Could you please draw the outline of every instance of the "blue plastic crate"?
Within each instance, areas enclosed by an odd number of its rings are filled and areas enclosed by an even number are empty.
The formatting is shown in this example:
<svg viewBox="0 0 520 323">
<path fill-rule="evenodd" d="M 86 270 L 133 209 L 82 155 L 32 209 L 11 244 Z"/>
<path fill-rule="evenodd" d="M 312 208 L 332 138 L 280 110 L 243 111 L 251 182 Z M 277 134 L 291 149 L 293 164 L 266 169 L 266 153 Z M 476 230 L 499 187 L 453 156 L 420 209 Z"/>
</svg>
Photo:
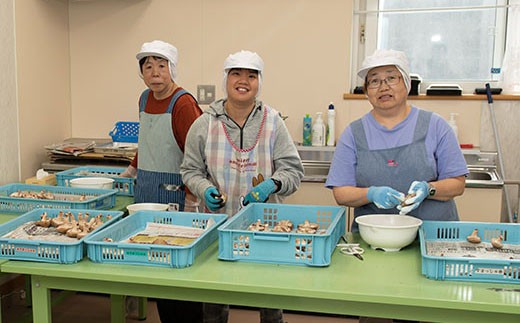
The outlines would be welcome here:
<svg viewBox="0 0 520 323">
<path fill-rule="evenodd" d="M 121 121 L 116 123 L 113 129 L 108 133 L 112 137 L 112 141 L 117 142 L 125 142 L 136 143 L 138 142 L 139 128 L 139 122 L 127 122 Z"/>
<path fill-rule="evenodd" d="M 5 238 L 4 236 L 27 222 L 40 220 L 40 215 L 46 212 L 49 218 L 53 218 L 57 216 L 59 212 L 71 212 L 77 218 L 79 211 L 83 214 L 89 213 L 91 217 L 101 215 L 104 224 L 93 231 L 90 234 L 97 232 L 117 221 L 122 217 L 123 212 L 115 211 L 84 210 L 72 209 L 62 210 L 42 208 L 44 209 L 35 209 L 24 214 L 12 220 L 0 225 L 0 258 L 14 260 L 25 260 L 42 262 L 61 263 L 73 263 L 77 262 L 83 258 L 85 249 L 83 243 L 87 236 L 74 242 L 69 243 L 61 242 L 53 242 L 38 240 L 30 240 Z M 107 218 L 111 215 L 111 219 Z"/>
<path fill-rule="evenodd" d="M 70 185 L 69 181 L 72 179 L 84 177 L 106 177 L 114 179 L 114 189 L 118 190 L 117 195 L 124 196 L 134 196 L 134 179 L 132 178 L 120 177 L 119 174 L 126 170 L 125 168 L 119 167 L 101 167 L 81 166 L 56 173 L 57 186 L 65 186 L 69 187 Z"/>
<path fill-rule="evenodd" d="M 254 203 L 245 207 L 221 227 L 219 229 L 219 259 L 268 263 L 304 265 L 315 266 L 328 266 L 337 243 L 345 232 L 346 226 L 346 213 L 344 207 L 331 206 L 284 205 L 282 204 Z M 289 233 L 248 231 L 248 226 L 258 220 L 264 223 L 268 223 L 271 228 L 280 220 L 289 220 L 293 223 L 295 228 L 306 220 L 313 223 L 319 224 L 321 233 L 307 234 L 293 232 Z"/>
<path fill-rule="evenodd" d="M 86 240 L 88 258 L 95 262 L 155 266 L 181 268 L 192 265 L 195 258 L 218 238 L 217 228 L 228 219 L 226 215 L 183 212 L 138 211 L 99 233 L 91 235 Z M 121 242 L 144 230 L 148 222 L 156 223 L 171 224 L 204 229 L 210 217 L 217 223 L 187 246 L 177 246 L 141 244 Z M 110 239 L 115 242 L 106 242 L 105 239 Z"/>
<path fill-rule="evenodd" d="M 516 246 L 520 245 L 520 224 L 476 222 L 428 221 L 424 221 L 419 231 L 422 260 L 422 274 L 431 279 L 481 282 L 520 283 L 520 252 L 506 248 L 507 245 Z M 441 252 L 444 245 L 452 250 L 456 247 L 452 242 L 466 242 L 467 238 L 476 228 L 482 243 L 478 244 L 464 243 L 463 247 L 471 251 L 477 248 L 485 249 L 485 253 L 507 253 L 506 257 L 511 259 L 489 259 L 493 255 L 476 257 L 468 253 L 467 257 L 457 257 Z M 500 235 L 504 236 L 504 249 L 497 249 L 490 246 L 491 238 L 496 238 Z"/>
<path fill-rule="evenodd" d="M 76 188 L 60 186 L 35 185 L 31 184 L 8 184 L 0 187 L 0 211 L 24 213 L 36 208 L 70 209 L 110 209 L 114 207 L 117 190 L 98 189 Z M 43 191 L 51 193 L 55 195 L 56 199 L 38 199 L 14 197 L 9 196 L 18 191 L 38 192 Z M 82 196 L 86 196 L 85 200 L 81 201 L 78 199 Z"/>
</svg>

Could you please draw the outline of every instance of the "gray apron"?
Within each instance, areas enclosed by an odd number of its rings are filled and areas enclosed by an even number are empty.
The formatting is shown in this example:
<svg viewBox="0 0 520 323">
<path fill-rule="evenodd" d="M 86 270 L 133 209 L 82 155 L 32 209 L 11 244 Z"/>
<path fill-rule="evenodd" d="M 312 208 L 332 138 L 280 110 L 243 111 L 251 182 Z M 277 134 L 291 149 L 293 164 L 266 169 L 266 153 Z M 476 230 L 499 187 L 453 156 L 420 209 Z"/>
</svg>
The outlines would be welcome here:
<svg viewBox="0 0 520 323">
<path fill-rule="evenodd" d="M 431 164 L 428 160 L 425 141 L 432 113 L 423 110 L 419 110 L 418 118 L 411 144 L 394 148 L 375 150 L 369 150 L 363 125 L 360 119 L 353 122 L 352 129 L 357 150 L 357 156 L 356 179 L 358 187 L 383 186 L 389 186 L 406 194 L 413 181 L 424 181 L 428 182 L 437 180 L 436 166 Z M 439 201 L 431 199 L 425 199 L 418 207 L 408 214 L 424 220 L 436 220 L 457 221 L 459 218 L 454 200 L 444 201 Z M 360 207 L 355 208 L 354 213 L 355 217 L 368 214 L 398 214 L 399 210 L 395 208 L 389 209 L 380 209 L 373 203 L 369 203 Z M 358 227 L 354 220 L 352 230 L 357 231 Z"/>
<path fill-rule="evenodd" d="M 162 114 L 149 114 L 144 111 L 147 103 L 149 89 L 143 92 L 140 99 L 140 125 L 138 143 L 138 166 L 134 200 L 138 203 L 146 202 L 151 203 L 174 203 L 180 211 L 184 211 L 185 199 L 185 192 L 180 173 L 180 164 L 182 163 L 183 153 L 179 146 L 173 134 L 172 125 L 172 111 L 177 100 L 181 95 L 189 93 L 182 89 L 176 92 L 169 104 L 167 111 Z"/>
</svg>

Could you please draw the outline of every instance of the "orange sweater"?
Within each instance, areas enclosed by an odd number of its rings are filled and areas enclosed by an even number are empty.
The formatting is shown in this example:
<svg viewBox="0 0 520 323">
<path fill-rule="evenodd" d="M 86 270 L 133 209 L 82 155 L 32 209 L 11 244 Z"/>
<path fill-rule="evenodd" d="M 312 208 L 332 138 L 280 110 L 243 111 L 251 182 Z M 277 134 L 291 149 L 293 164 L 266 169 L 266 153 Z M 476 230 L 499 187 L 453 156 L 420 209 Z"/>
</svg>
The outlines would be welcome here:
<svg viewBox="0 0 520 323">
<path fill-rule="evenodd" d="M 184 152 L 185 142 L 189 128 L 192 124 L 203 112 L 191 95 L 183 95 L 177 100 L 172 113 L 172 126 L 174 138 L 175 138 L 180 149 Z M 166 112 L 171 99 L 176 92 L 183 88 L 179 87 L 168 98 L 161 100 L 155 99 L 151 90 L 149 93 L 148 100 L 145 109 L 145 113 L 156 114 L 161 114 Z M 137 153 L 131 163 L 132 166 L 137 168 L 138 163 Z"/>
</svg>

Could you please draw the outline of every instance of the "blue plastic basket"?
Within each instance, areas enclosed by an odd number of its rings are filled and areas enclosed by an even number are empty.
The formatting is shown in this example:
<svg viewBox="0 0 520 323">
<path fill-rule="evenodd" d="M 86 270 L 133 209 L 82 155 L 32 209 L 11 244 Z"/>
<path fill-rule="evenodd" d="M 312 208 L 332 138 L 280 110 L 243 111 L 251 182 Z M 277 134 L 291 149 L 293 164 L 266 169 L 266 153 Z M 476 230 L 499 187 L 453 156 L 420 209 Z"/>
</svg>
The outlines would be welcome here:
<svg viewBox="0 0 520 323">
<path fill-rule="evenodd" d="M 44 208 L 42 209 L 35 209 L 1 225 L 0 226 L 0 258 L 14 260 L 25 260 L 42 262 L 61 263 L 75 263 L 82 259 L 84 255 L 84 241 L 87 236 L 74 242 L 69 243 L 5 238 L 3 236 L 16 229 L 27 222 L 40 220 L 40 215 L 46 212 L 49 218 L 53 218 L 57 216 L 60 211 L 67 212 L 71 212 L 76 218 L 80 211 L 82 214 L 89 213 L 91 217 L 101 214 L 104 224 L 93 231 L 90 234 L 97 232 L 117 221 L 122 217 L 123 212 L 115 211 L 81 210 L 75 209 L 61 210 Z M 112 219 L 107 219 L 109 215 Z"/>
<path fill-rule="evenodd" d="M 346 213 L 344 207 L 332 206 L 314 206 L 253 203 L 245 207 L 219 229 L 219 259 L 268 263 L 304 265 L 315 266 L 326 266 L 330 264 L 332 254 L 341 236 L 345 233 L 346 225 Z M 254 232 L 247 229 L 250 224 L 257 222 L 258 219 L 263 223 L 268 223 L 271 228 L 280 220 L 289 220 L 293 223 L 295 228 L 306 220 L 310 222 L 319 224 L 321 233 L 314 234 L 267 232 Z"/>
<path fill-rule="evenodd" d="M 117 190 L 77 188 L 58 186 L 37 185 L 29 184 L 8 184 L 0 187 L 0 211 L 14 212 L 19 213 L 24 213 L 36 208 L 70 209 L 110 209 L 114 207 Z M 47 199 L 38 199 L 9 197 L 13 193 L 19 191 L 40 192 L 41 190 L 54 194 L 57 198 L 53 200 Z M 78 199 L 83 196 L 87 197 L 83 202 Z"/>
<path fill-rule="evenodd" d="M 65 186 L 69 187 L 70 185 L 69 181 L 72 179 L 84 177 L 106 177 L 114 179 L 114 189 L 118 190 L 117 195 L 124 196 L 134 196 L 134 179 L 132 178 L 120 177 L 119 174 L 123 172 L 126 168 L 116 167 L 101 167 L 81 166 L 56 173 L 57 186 Z"/>
<path fill-rule="evenodd" d="M 121 121 L 116 123 L 113 129 L 108 133 L 112 137 L 112 141 L 117 142 L 125 142 L 136 143 L 138 142 L 139 128 L 139 122 L 127 122 Z"/>
<path fill-rule="evenodd" d="M 468 242 L 467 251 L 490 243 L 491 239 L 500 235 L 504 237 L 503 243 L 510 245 L 520 245 L 520 225 L 516 224 L 498 223 L 474 222 L 430 221 L 424 221 L 419 231 L 422 259 L 422 274 L 431 279 L 440 280 L 449 280 L 483 282 L 514 283 L 520 283 L 520 255 L 518 251 L 512 255 L 507 248 L 501 249 L 496 249 L 489 246 L 485 252 L 508 252 L 512 259 L 487 259 L 475 257 L 457 257 L 433 255 L 433 251 L 429 252 L 427 242 L 446 242 L 446 246 L 450 247 L 450 242 L 465 242 L 468 236 L 472 234 L 473 230 L 478 229 L 478 234 L 482 241 L 480 245 L 472 245 Z"/>
<path fill-rule="evenodd" d="M 193 264 L 194 259 L 218 238 L 217 227 L 226 221 L 227 215 L 181 212 L 138 211 L 99 233 L 91 235 L 85 240 L 88 256 L 93 262 L 157 266 L 179 268 L 187 267 Z M 156 223 L 171 224 L 204 229 L 210 217 L 217 223 L 210 228 L 189 245 L 185 246 L 176 246 L 140 244 L 121 242 L 144 230 L 148 222 Z M 106 237 L 115 242 L 105 242 Z"/>
</svg>

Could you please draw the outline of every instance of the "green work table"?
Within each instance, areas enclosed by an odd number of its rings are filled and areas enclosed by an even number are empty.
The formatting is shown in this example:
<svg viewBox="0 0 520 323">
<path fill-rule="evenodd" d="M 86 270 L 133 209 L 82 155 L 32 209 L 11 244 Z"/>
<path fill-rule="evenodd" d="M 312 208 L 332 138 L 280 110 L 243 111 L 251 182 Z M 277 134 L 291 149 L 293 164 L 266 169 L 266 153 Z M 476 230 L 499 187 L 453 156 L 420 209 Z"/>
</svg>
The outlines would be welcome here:
<svg viewBox="0 0 520 323">
<path fill-rule="evenodd" d="M 133 196 L 116 196 L 115 205 L 111 210 L 116 211 L 126 211 L 126 206 L 135 202 Z M 7 212 L 3 211 L 0 215 L 0 224 L 2 224 L 23 215 L 23 213 L 11 212 Z M 2 275 L 1 270 L 0 271 L 0 283 L 3 284 L 4 280 L 9 279 L 6 275 Z M 0 259 L 0 265 L 8 260 Z M 2 322 L 2 314 L 0 310 L 0 323 Z M 27 290 L 29 296 L 31 295 L 31 291 Z M 30 304 L 30 299 L 29 302 Z"/>
<path fill-rule="evenodd" d="M 124 322 L 124 295 L 189 300 L 302 311 L 404 319 L 437 322 L 520 322 L 520 286 L 515 284 L 498 284 L 470 282 L 437 281 L 428 279 L 421 275 L 421 257 L 418 241 L 399 252 L 389 253 L 372 250 L 362 242 L 361 246 L 365 248 L 364 261 L 339 253 L 336 249 L 329 267 L 316 267 L 239 262 L 218 261 L 218 244 L 214 243 L 196 259 L 192 267 L 178 269 L 144 266 L 94 263 L 86 258 L 75 264 L 53 264 L 19 261 L 9 261 L 1 264 L 1 271 L 31 275 L 34 323 L 51 322 L 51 289 L 58 289 L 112 294 L 112 322 Z"/>
</svg>

